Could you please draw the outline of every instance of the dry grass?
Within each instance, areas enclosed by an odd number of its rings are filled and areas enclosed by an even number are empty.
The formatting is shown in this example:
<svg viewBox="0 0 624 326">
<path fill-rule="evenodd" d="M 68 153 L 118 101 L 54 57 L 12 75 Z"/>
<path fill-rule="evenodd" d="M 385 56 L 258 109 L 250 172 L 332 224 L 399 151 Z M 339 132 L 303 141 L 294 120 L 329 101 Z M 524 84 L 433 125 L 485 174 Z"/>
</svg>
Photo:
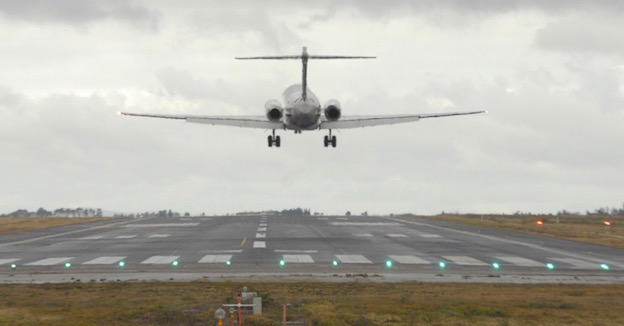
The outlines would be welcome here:
<svg viewBox="0 0 624 326">
<path fill-rule="evenodd" d="M 547 285 L 416 283 L 386 284 L 380 283 L 307 283 L 260 283 L 244 284 L 263 297 L 263 316 L 246 318 L 246 325 L 275 325 L 281 319 L 282 303 L 290 303 L 289 320 L 300 320 L 309 325 L 410 325 L 419 324 L 442 325 L 545 325 L 567 324 L 588 325 L 624 325 L 624 285 Z M 172 282 L 150 283 L 86 283 L 30 285 L 3 285 L 0 289 L 0 325 L 31 325 L 35 324 L 56 325 L 102 324 L 111 325 L 173 325 L 216 324 L 213 313 L 223 303 L 234 303 L 236 296 L 243 284 L 225 282 L 221 283 L 199 282 L 182 283 Z"/>
<path fill-rule="evenodd" d="M 27 231 L 47 228 L 51 227 L 94 222 L 109 219 L 111 218 L 75 218 L 53 217 L 44 218 L 34 217 L 0 217 L 0 234 L 15 232 Z"/>
<path fill-rule="evenodd" d="M 437 216 L 424 216 L 420 218 L 458 223 L 480 227 L 487 227 L 542 235 L 589 243 L 624 249 L 624 218 L 620 217 L 573 216 L 563 216 L 559 217 L 559 224 L 556 216 L 519 216 L 483 215 L 483 221 L 480 215 L 439 215 Z M 607 219 L 613 224 L 608 227 L 602 223 Z M 545 223 L 540 226 L 535 221 L 541 220 Z"/>
</svg>

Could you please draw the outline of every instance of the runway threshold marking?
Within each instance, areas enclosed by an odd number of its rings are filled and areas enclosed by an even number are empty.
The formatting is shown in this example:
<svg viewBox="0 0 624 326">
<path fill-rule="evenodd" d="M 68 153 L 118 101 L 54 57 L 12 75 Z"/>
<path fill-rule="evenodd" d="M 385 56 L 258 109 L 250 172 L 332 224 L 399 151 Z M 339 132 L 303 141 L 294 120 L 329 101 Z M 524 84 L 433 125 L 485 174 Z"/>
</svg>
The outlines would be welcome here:
<svg viewBox="0 0 624 326">
<path fill-rule="evenodd" d="M 481 266 L 488 265 L 488 264 L 484 262 L 471 257 L 465 256 L 441 256 L 445 259 L 453 262 L 459 265 L 477 266 Z"/>
<path fill-rule="evenodd" d="M 12 258 L 10 259 L 0 259 L 0 265 L 11 263 L 17 261 L 21 259 L 16 258 Z"/>
<path fill-rule="evenodd" d="M 104 257 L 99 257 L 83 263 L 82 265 L 101 265 L 114 264 L 127 257 L 128 256 L 102 256 Z"/>
<path fill-rule="evenodd" d="M 122 227 L 127 228 L 156 228 L 175 227 L 193 227 L 199 225 L 199 223 L 156 223 L 154 224 L 129 224 Z"/>
<path fill-rule="evenodd" d="M 72 257 L 53 257 L 49 258 L 43 259 L 37 261 L 25 264 L 25 265 L 32 266 L 45 266 L 54 265 L 66 262 L 74 258 Z"/>
<path fill-rule="evenodd" d="M 336 255 L 336 258 L 341 261 L 339 262 L 346 263 L 350 263 L 354 264 L 361 263 L 372 264 L 372 262 L 363 256 L 361 255 Z"/>
<path fill-rule="evenodd" d="M 389 258 L 393 260 L 402 264 L 428 264 L 431 263 L 427 261 L 418 257 L 410 255 L 390 255 Z"/>
<path fill-rule="evenodd" d="M 244 236 L 240 245 L 240 247 L 242 247 L 246 244 L 247 238 L 248 237 Z"/>
<path fill-rule="evenodd" d="M 541 263 L 537 261 L 522 257 L 512 256 L 500 256 L 495 258 L 497 258 L 497 259 L 511 263 L 517 266 L 530 267 L 543 267 L 545 263 Z"/>
<path fill-rule="evenodd" d="M 549 258 L 547 259 L 565 263 L 571 265 L 575 268 L 582 269 L 596 269 L 600 266 L 596 263 L 590 262 L 577 259 L 569 258 Z"/>
<path fill-rule="evenodd" d="M 140 263 L 143 264 L 171 264 L 171 263 L 179 258 L 179 256 L 153 256 L 142 262 Z"/>
<path fill-rule="evenodd" d="M 314 263 L 314 261 L 310 255 L 299 255 L 285 254 L 284 253 L 283 258 L 286 263 Z"/>
<path fill-rule="evenodd" d="M 254 241 L 253 246 L 253 248 L 266 248 L 266 242 L 264 241 Z"/>
<path fill-rule="evenodd" d="M 231 260 L 232 256 L 233 255 L 205 255 L 205 256 L 201 258 L 198 262 L 199 263 L 226 263 L 226 262 Z"/>
</svg>

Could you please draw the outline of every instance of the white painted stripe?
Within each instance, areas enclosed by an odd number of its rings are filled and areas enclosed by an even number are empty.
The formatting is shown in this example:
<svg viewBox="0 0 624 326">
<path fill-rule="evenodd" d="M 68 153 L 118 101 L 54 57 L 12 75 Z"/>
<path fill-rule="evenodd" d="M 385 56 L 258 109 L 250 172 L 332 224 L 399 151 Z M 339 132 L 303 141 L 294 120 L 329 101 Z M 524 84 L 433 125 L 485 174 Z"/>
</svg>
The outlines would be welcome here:
<svg viewBox="0 0 624 326">
<path fill-rule="evenodd" d="M 260 222 L 259 227 L 267 227 L 267 224 L 265 223 L 261 223 Z"/>
<path fill-rule="evenodd" d="M 259 232 L 266 232 L 267 230 L 267 228 L 265 227 L 260 227 L 256 230 Z"/>
<path fill-rule="evenodd" d="M 337 217 L 336 220 L 348 220 L 348 218 L 344 217 Z"/>
<path fill-rule="evenodd" d="M 363 256 L 361 255 L 336 255 L 336 257 L 340 262 L 345 263 L 363 263 L 372 264 L 372 262 Z"/>
<path fill-rule="evenodd" d="M 121 235 L 123 236 L 118 236 L 114 238 L 116 239 L 131 239 L 136 237 L 138 235 Z"/>
<path fill-rule="evenodd" d="M 353 236 L 358 237 L 373 237 L 373 235 L 369 233 L 363 233 L 355 234 L 354 232 Z"/>
<path fill-rule="evenodd" d="M 179 256 L 153 256 L 142 262 L 140 263 L 143 264 L 171 264 L 171 263 L 179 258 Z"/>
<path fill-rule="evenodd" d="M 129 228 L 156 228 L 177 227 L 193 227 L 199 225 L 199 223 L 159 223 L 155 224 L 129 224 L 122 227 Z"/>
<path fill-rule="evenodd" d="M 266 248 L 266 244 L 265 241 L 254 241 L 253 248 Z"/>
<path fill-rule="evenodd" d="M 287 254 L 283 255 L 283 258 L 286 263 L 314 263 L 314 261 L 310 255 L 292 255 Z"/>
<path fill-rule="evenodd" d="M 295 250 L 279 249 L 275 249 L 274 252 L 279 253 L 318 253 L 318 251 L 316 250 Z"/>
<path fill-rule="evenodd" d="M 192 218 L 181 218 L 181 221 L 188 221 L 192 220 Z"/>
<path fill-rule="evenodd" d="M 148 238 L 166 238 L 170 236 L 170 234 L 151 234 L 153 235 L 149 235 Z"/>
<path fill-rule="evenodd" d="M 317 220 L 329 220 L 329 218 L 325 217 L 318 217 Z"/>
<path fill-rule="evenodd" d="M 89 261 L 83 263 L 83 265 L 99 265 L 114 264 L 123 259 L 127 257 L 125 256 L 113 256 L 107 257 L 109 256 L 102 256 L 104 257 L 99 257 Z"/>
<path fill-rule="evenodd" d="M 550 258 L 548 259 L 552 260 L 565 263 L 571 265 L 575 268 L 582 269 L 598 269 L 600 268 L 600 264 L 592 262 L 577 259 L 571 258 Z"/>
<path fill-rule="evenodd" d="M 419 234 L 419 236 L 426 238 L 440 238 L 440 236 L 436 234 Z"/>
<path fill-rule="evenodd" d="M 20 260 L 21 259 L 0 259 L 0 265 L 7 264 Z"/>
<path fill-rule="evenodd" d="M 27 264 L 25 265 L 34 266 L 45 266 L 58 264 L 66 262 L 74 258 L 72 257 L 54 257 L 52 258 L 48 258 L 33 262 Z"/>
<path fill-rule="evenodd" d="M 453 262 L 459 265 L 479 266 L 488 265 L 488 264 L 482 261 L 466 256 L 443 256 L 445 259 Z"/>
<path fill-rule="evenodd" d="M 545 266 L 545 263 L 541 263 L 537 261 L 522 257 L 512 256 L 499 256 L 501 257 L 496 257 L 497 259 L 511 263 L 518 266 L 529 267 L 541 267 Z"/>
<path fill-rule="evenodd" d="M 402 226 L 403 224 L 392 222 L 331 222 L 328 224 L 332 225 L 337 226 Z"/>
<path fill-rule="evenodd" d="M 256 233 L 256 236 L 254 237 L 259 238 L 266 238 L 266 233 Z"/>
<path fill-rule="evenodd" d="M 233 255 L 207 255 L 200 259 L 198 263 L 226 263 L 226 262 L 231 260 L 232 256 Z"/>
<path fill-rule="evenodd" d="M 393 238 L 407 238 L 407 236 L 403 234 L 386 234 L 386 236 Z"/>
<path fill-rule="evenodd" d="M 88 236 L 86 237 L 80 238 L 80 240 L 94 240 L 101 239 L 104 237 L 102 236 Z"/>
<path fill-rule="evenodd" d="M 388 257 L 393 260 L 402 264 L 429 264 L 429 262 L 418 257 L 410 255 L 392 255 Z"/>
<path fill-rule="evenodd" d="M 235 249 L 237 250 L 205 250 L 199 251 L 202 253 L 240 253 L 244 250 L 240 249 Z"/>
</svg>

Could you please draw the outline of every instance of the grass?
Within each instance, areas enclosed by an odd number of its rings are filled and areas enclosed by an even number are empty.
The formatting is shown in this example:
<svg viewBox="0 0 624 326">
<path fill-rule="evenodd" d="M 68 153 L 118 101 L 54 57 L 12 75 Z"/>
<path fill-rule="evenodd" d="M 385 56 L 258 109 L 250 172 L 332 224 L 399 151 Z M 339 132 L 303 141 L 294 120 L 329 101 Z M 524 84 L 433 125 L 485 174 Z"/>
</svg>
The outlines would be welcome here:
<svg viewBox="0 0 624 326">
<path fill-rule="evenodd" d="M 526 215 L 517 216 L 515 215 L 483 215 L 483 220 L 480 215 L 438 215 L 436 216 L 419 216 L 417 217 L 433 220 L 438 220 L 480 227 L 486 227 L 535 234 L 612 247 L 620 248 L 624 249 L 624 217 L 617 217 L 577 216 L 560 216 L 558 222 L 556 216 Z M 607 227 L 602 223 L 607 220 L 613 224 Z M 536 223 L 537 219 L 543 221 L 542 226 Z"/>
<path fill-rule="evenodd" d="M 52 227 L 76 224 L 89 223 L 104 220 L 109 218 L 76 218 L 54 217 L 48 217 L 44 218 L 38 217 L 0 217 L 0 234 L 36 230 Z"/>
<path fill-rule="evenodd" d="M 198 282 L 171 282 L 81 283 L 33 285 L 29 284 L 13 284 L 0 286 L 0 325 L 72 325 L 95 324 L 120 325 L 175 325 L 216 324 L 214 312 L 223 303 L 235 303 L 237 292 L 245 285 L 263 297 L 263 316 L 249 316 L 243 319 L 246 325 L 277 325 L 281 318 L 282 304 L 289 302 L 288 321 L 303 321 L 305 325 L 412 325 L 416 324 L 435 325 L 549 325 L 566 324 L 589 325 L 624 325 L 624 285 L 553 285 L 410 283 L 393 284 L 375 283 L 321 283 L 309 282 L 255 283 L 219 282 Z"/>
</svg>

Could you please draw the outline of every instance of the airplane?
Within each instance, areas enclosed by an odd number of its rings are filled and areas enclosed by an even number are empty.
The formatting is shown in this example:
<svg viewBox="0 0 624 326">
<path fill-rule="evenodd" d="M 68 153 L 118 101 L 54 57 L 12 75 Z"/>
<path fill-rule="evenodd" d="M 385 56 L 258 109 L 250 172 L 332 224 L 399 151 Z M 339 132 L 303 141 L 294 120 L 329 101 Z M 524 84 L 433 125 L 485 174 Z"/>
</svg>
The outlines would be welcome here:
<svg viewBox="0 0 624 326">
<path fill-rule="evenodd" d="M 285 89 L 282 95 L 283 103 L 275 99 L 268 100 L 265 104 L 265 116 L 214 116 L 192 115 L 149 114 L 118 112 L 119 115 L 182 120 L 193 123 L 272 130 L 272 135 L 268 135 L 268 146 L 281 147 L 280 135 L 276 135 L 276 130 L 293 130 L 295 134 L 313 130 L 328 130 L 328 134 L 324 138 L 324 146 L 337 147 L 336 135 L 332 135 L 332 130 L 366 127 L 370 126 L 389 125 L 400 123 L 415 122 L 421 119 L 486 113 L 488 111 L 477 111 L 463 112 L 384 115 L 343 116 L 341 105 L 335 98 L 325 102 L 322 107 L 319 99 L 307 86 L 307 64 L 309 59 L 374 59 L 374 56 L 309 55 L 306 47 L 303 47 L 302 53 L 298 55 L 291 55 L 244 57 L 236 57 L 237 60 L 302 60 L 302 79 L 301 84 L 294 84 Z"/>
</svg>

